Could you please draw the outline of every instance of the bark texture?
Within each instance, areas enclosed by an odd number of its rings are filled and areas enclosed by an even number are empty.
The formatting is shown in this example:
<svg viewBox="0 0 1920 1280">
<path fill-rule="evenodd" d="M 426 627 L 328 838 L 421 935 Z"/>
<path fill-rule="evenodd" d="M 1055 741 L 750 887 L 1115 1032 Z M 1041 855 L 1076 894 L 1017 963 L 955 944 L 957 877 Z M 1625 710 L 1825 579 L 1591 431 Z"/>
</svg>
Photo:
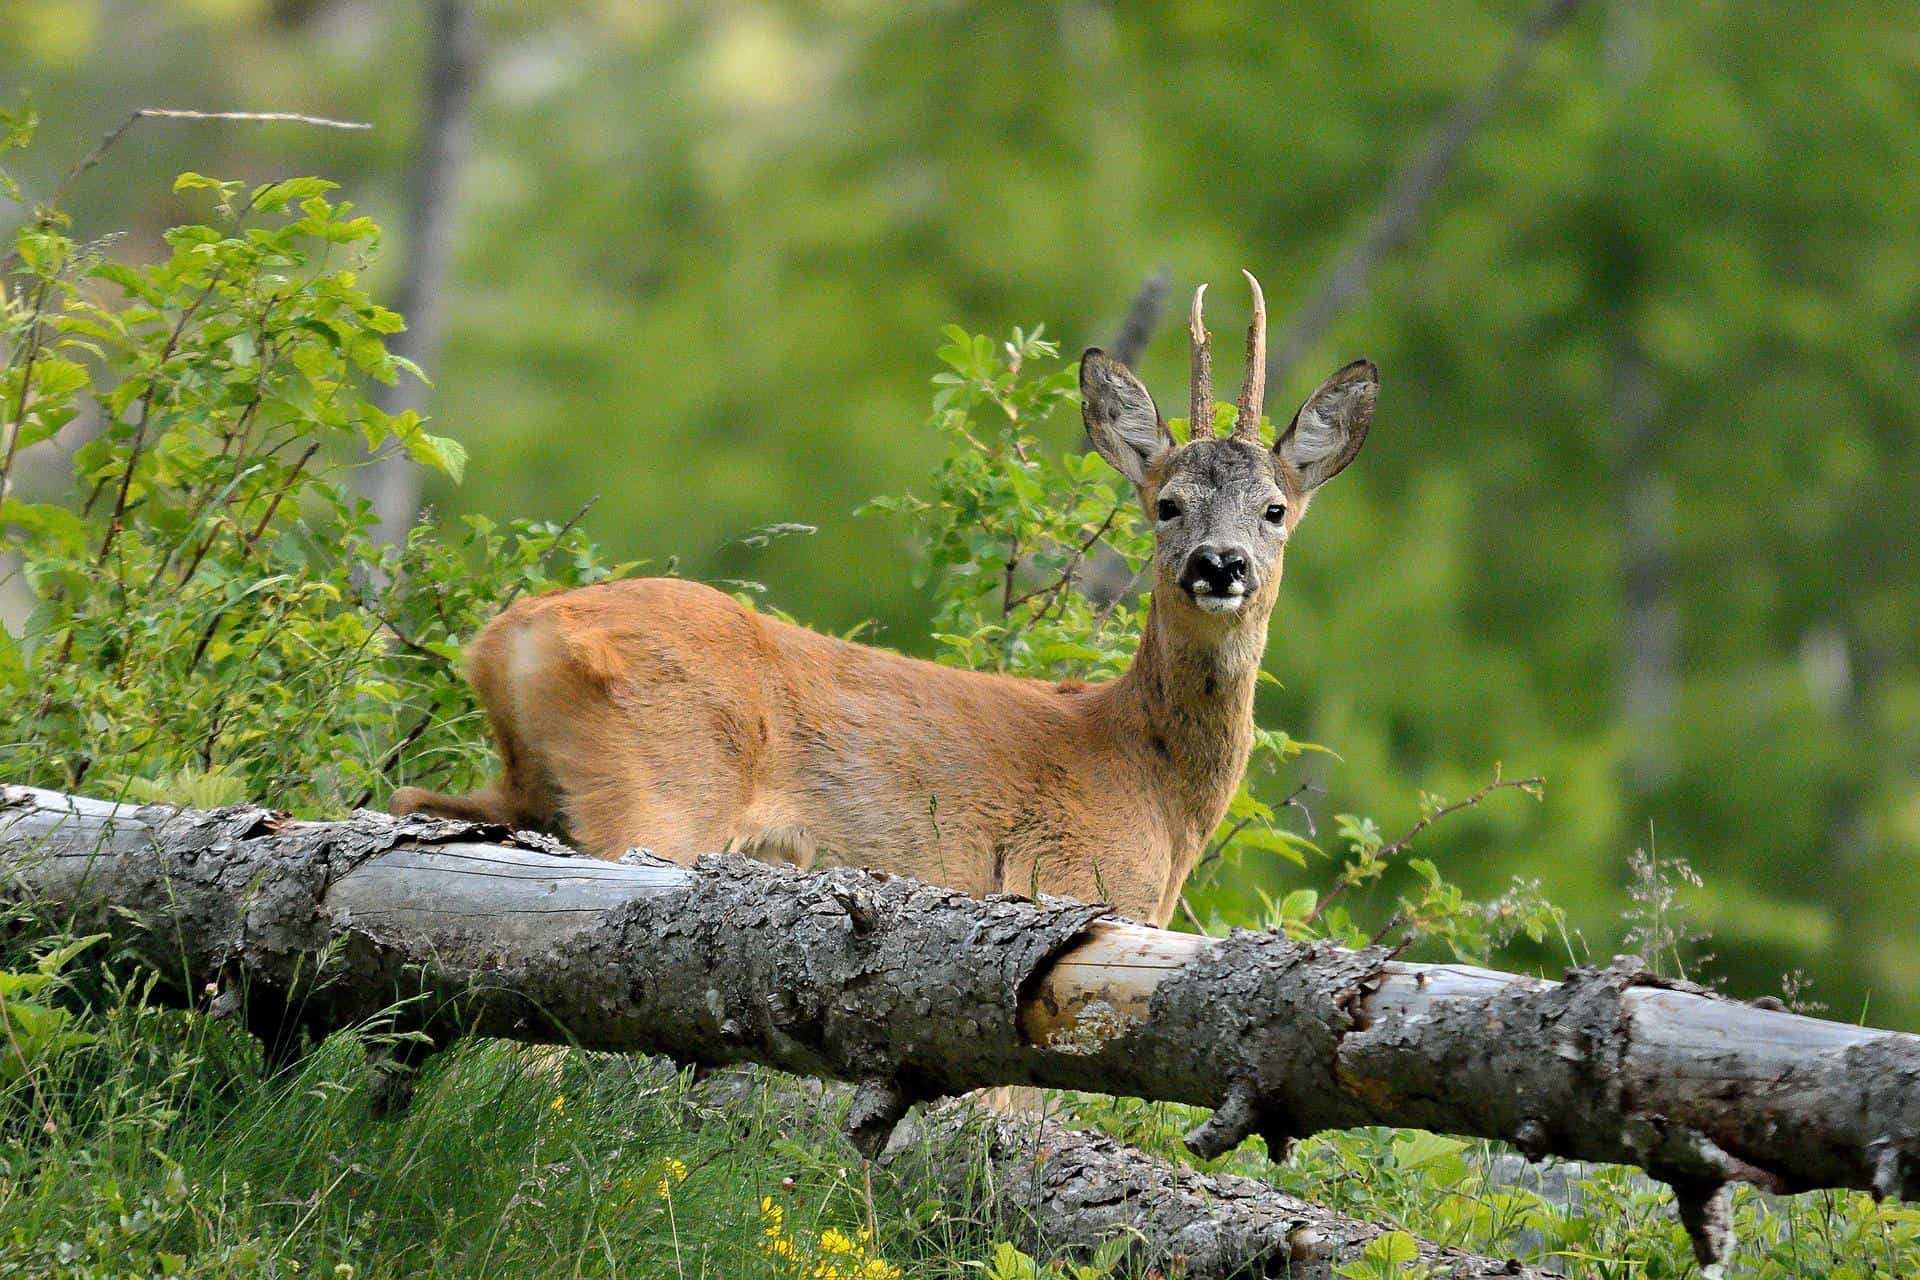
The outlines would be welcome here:
<svg viewBox="0 0 1920 1280">
<path fill-rule="evenodd" d="M 183 1000 L 239 1003 L 270 1046 L 361 1021 L 406 1000 L 405 1016 L 437 1039 L 465 1032 L 668 1055 L 686 1063 L 754 1062 L 857 1083 L 852 1136 L 875 1150 L 913 1102 L 1008 1083 L 1083 1089 L 1216 1107 L 1188 1142 L 1209 1155 L 1259 1132 L 1279 1156 L 1291 1139 L 1329 1128 L 1382 1124 L 1509 1140 L 1530 1155 L 1632 1163 L 1670 1184 L 1704 1261 L 1721 1257 L 1726 1184 L 1744 1180 L 1778 1192 L 1845 1186 L 1911 1199 L 1920 1191 L 1920 1039 L 1748 1006 L 1655 978 L 1630 959 L 1554 982 L 1243 932 L 1220 940 L 1164 933 L 1063 900 L 985 899 L 846 867 L 811 874 L 724 857 L 687 869 L 649 860 L 618 864 L 554 856 L 552 842 L 459 823 L 361 813 L 346 823 L 300 823 L 259 808 L 200 811 L 126 807 L 13 787 L 0 794 L 0 895 L 58 901 L 77 921 L 141 950 Z"/>
<path fill-rule="evenodd" d="M 949 1195 L 964 1196 L 1020 1246 L 1037 1253 L 1090 1253 L 1119 1232 L 1135 1237 L 1134 1260 L 1194 1280 L 1206 1277 L 1291 1277 L 1297 1280 L 1331 1278 L 1334 1267 L 1357 1260 L 1366 1244 L 1390 1228 L 1353 1219 L 1250 1178 L 1224 1174 L 1206 1175 L 1149 1156 L 1103 1135 L 1076 1131 L 1037 1118 L 1000 1116 L 961 1103 L 932 1110 L 918 1129 L 927 1141 L 903 1145 L 908 1157 L 928 1161 Z M 1542 1276 L 1534 1267 L 1419 1242 L 1420 1262 L 1436 1277 Z"/>
</svg>

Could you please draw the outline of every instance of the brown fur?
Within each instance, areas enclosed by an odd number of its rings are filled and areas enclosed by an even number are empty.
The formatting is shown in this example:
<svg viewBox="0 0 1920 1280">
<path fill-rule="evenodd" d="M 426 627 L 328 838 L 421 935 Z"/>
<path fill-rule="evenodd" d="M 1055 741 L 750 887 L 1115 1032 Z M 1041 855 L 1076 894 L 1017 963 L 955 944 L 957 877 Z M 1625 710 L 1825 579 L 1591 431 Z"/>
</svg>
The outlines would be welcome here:
<svg viewBox="0 0 1920 1280">
<path fill-rule="evenodd" d="M 1229 462 L 1255 516 L 1278 496 L 1291 510 L 1259 558 L 1257 584 L 1238 613 L 1207 612 L 1174 582 L 1178 567 L 1157 556 L 1156 590 L 1135 665 L 1119 680 L 1060 684 L 959 670 L 840 640 L 756 613 L 710 587 L 675 579 L 631 579 L 521 600 L 484 628 L 469 649 L 469 677 L 488 713 L 503 765 L 499 779 L 465 797 L 400 788 L 390 807 L 558 831 L 590 854 L 610 859 L 637 845 L 684 864 L 704 852 L 734 850 L 804 866 L 848 862 L 978 893 L 1040 891 L 1109 903 L 1128 916 L 1162 926 L 1239 783 L 1251 747 L 1255 685 L 1280 576 L 1282 549 L 1310 488 L 1283 454 L 1236 442 L 1210 441 L 1141 457 L 1141 497 L 1150 512 L 1163 485 L 1196 495 Z"/>
</svg>

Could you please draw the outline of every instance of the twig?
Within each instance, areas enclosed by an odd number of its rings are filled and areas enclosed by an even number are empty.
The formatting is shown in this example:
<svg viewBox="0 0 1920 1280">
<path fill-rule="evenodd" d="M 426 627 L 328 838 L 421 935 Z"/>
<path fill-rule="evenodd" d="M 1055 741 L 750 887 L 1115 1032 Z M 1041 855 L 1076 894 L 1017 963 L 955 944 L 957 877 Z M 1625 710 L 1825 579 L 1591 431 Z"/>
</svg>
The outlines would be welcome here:
<svg viewBox="0 0 1920 1280">
<path fill-rule="evenodd" d="M 264 514 L 250 533 L 243 537 L 241 549 L 242 561 L 247 559 L 287 494 L 297 482 L 301 472 L 321 446 L 317 441 L 312 443 L 297 461 L 286 479 L 271 499 Z M 193 577 L 218 536 L 218 529 L 211 530 L 190 563 L 185 566 L 175 586 L 176 591 L 185 586 Z"/>
<path fill-rule="evenodd" d="M 1212 844 L 1195 865 L 1189 879 L 1201 869 L 1219 858 L 1235 837 L 1256 819 L 1250 814 L 1235 822 L 1224 835 Z M 1307 823 L 1309 836 L 1318 836 L 1310 810 L 1298 800 L 1301 795 L 1314 788 L 1310 782 L 1302 781 L 1274 808 L 1298 808 L 1303 814 Z"/>
<path fill-rule="evenodd" d="M 1017 536 L 1009 542 L 1009 548 L 1003 571 L 1002 606 L 1002 618 L 1010 615 L 1014 602 L 1013 596 L 1014 580 L 1021 558 L 1021 549 Z"/>
<path fill-rule="evenodd" d="M 1289 807 L 1299 809 L 1307 826 L 1308 837 L 1314 839 L 1318 838 L 1317 827 L 1310 809 L 1298 800 L 1300 796 L 1311 790 L 1318 790 L 1309 782 L 1303 781 L 1276 806 L 1283 808 Z"/>
<path fill-rule="evenodd" d="M 42 346 L 40 338 L 40 324 L 49 287 L 49 282 L 43 279 L 36 292 L 34 305 L 26 330 L 27 346 L 19 392 L 12 416 L 4 457 L 0 457 L 0 499 L 5 498 L 20 438 L 24 431 L 26 409 L 32 383 L 33 368 Z"/>
<path fill-rule="evenodd" d="M 443 655 L 429 648 L 415 639 L 404 630 L 391 618 L 376 611 L 376 616 L 380 622 L 400 643 L 403 648 L 422 656 L 431 659 L 444 667 L 452 667 L 452 662 Z"/>
<path fill-rule="evenodd" d="M 538 563 L 543 568 L 546 562 L 559 547 L 564 537 L 576 527 L 600 500 L 600 495 L 594 495 L 567 521 L 562 525 L 555 535 L 552 546 L 541 557 Z M 514 601 L 525 588 L 527 580 L 524 576 L 515 582 L 499 606 L 502 610 Z"/>
<path fill-rule="evenodd" d="M 47 203 L 56 207 L 75 181 L 86 172 L 95 167 L 135 124 L 145 118 L 212 122 L 287 123 L 355 131 L 371 131 L 372 123 L 339 120 L 290 112 L 207 112 L 179 109 L 144 108 L 135 110 L 116 127 L 105 134 L 97 145 L 62 178 Z"/>
<path fill-rule="evenodd" d="M 374 775 L 376 779 L 384 778 L 398 762 L 402 753 L 423 735 L 434 719 L 429 711 L 423 714 L 409 730 L 389 751 L 375 768 Z M 354 809 L 365 808 L 372 800 L 374 789 L 370 784 L 355 802 Z"/>
<path fill-rule="evenodd" d="M 1036 618 L 1043 616 L 1074 581 L 1079 566 L 1093 546 L 1105 536 L 1125 504 L 1124 501 L 1112 509 L 1095 531 L 1079 545 L 1062 569 L 1057 581 L 1014 597 L 1007 605 L 1007 612 L 1042 595 L 1052 596 L 1036 614 Z"/>
<path fill-rule="evenodd" d="M 1465 799 L 1441 807 L 1423 815 L 1399 838 L 1378 850 L 1374 856 L 1377 861 L 1384 863 L 1406 850 L 1415 838 L 1439 820 L 1459 811 L 1476 806 L 1495 791 L 1513 788 L 1538 796 L 1545 781 L 1543 776 L 1536 775 L 1521 779 L 1505 779 L 1501 777 L 1500 766 L 1496 765 L 1492 780 Z M 1331 903 L 1353 882 L 1343 877 L 1334 884 L 1305 919 L 1304 923 L 1310 925 L 1317 921 Z"/>
<path fill-rule="evenodd" d="M 1134 596 L 1139 586 L 1145 579 L 1153 566 L 1150 559 L 1141 565 L 1140 569 L 1133 573 L 1121 590 L 1108 599 L 1092 617 L 1091 625 L 1096 628 L 1108 618 L 1122 602 Z"/>
<path fill-rule="evenodd" d="M 1195 865 L 1191 874 L 1196 874 L 1203 868 L 1221 857 L 1226 847 L 1248 826 L 1254 821 L 1254 816 L 1249 814 L 1236 821 L 1223 836 L 1214 841 Z"/>
<path fill-rule="evenodd" d="M 42 208 L 47 210 L 56 209 L 77 179 L 101 162 L 104 157 L 141 119 L 161 119 L 212 122 L 287 123 L 355 131 L 368 131 L 374 127 L 371 123 L 348 121 L 288 112 L 206 112 L 180 109 L 142 108 L 132 112 L 119 125 L 105 133 L 93 149 L 70 169 L 55 187 Z M 0 272 L 10 269 L 17 260 L 18 251 L 16 247 L 0 257 Z"/>
</svg>

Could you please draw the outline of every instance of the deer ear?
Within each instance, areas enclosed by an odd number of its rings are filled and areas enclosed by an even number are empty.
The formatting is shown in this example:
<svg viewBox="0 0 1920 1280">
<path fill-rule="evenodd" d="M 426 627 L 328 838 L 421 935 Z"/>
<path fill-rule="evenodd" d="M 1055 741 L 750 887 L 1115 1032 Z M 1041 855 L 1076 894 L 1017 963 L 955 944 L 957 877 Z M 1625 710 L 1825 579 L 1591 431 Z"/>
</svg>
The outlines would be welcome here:
<svg viewBox="0 0 1920 1280">
<path fill-rule="evenodd" d="M 1123 364 L 1096 348 L 1090 348 L 1081 357 L 1079 379 L 1085 428 L 1097 452 L 1136 485 L 1142 484 L 1152 465 L 1176 444 L 1144 384 Z"/>
<path fill-rule="evenodd" d="M 1378 387 L 1378 371 L 1372 362 L 1363 359 L 1352 362 L 1333 375 L 1308 397 L 1273 447 L 1278 456 L 1298 473 L 1309 492 L 1333 477 L 1351 462 L 1365 442 L 1374 412 Z"/>
</svg>

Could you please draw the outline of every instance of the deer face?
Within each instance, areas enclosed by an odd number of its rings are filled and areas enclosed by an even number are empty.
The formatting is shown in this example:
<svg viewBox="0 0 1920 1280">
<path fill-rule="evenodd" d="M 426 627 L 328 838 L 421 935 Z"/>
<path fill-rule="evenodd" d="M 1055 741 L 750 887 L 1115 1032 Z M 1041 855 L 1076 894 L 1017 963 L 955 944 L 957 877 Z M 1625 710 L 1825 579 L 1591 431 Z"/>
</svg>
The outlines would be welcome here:
<svg viewBox="0 0 1920 1280">
<path fill-rule="evenodd" d="M 1261 442 L 1259 428 L 1264 391 L 1265 317 L 1259 287 L 1250 274 L 1256 306 L 1248 337 L 1248 371 L 1232 433 L 1214 438 L 1209 340 L 1200 317 L 1204 285 L 1195 295 L 1191 319 L 1193 351 L 1192 439 L 1183 445 L 1176 442 L 1145 387 L 1131 371 L 1096 348 L 1084 352 L 1079 370 L 1084 423 L 1096 450 L 1134 483 L 1155 531 L 1155 598 L 1185 613 L 1227 621 L 1264 619 L 1274 606 L 1286 543 L 1314 491 L 1353 460 L 1367 436 L 1377 394 L 1377 370 L 1369 361 L 1355 361 L 1334 374 L 1305 401 L 1271 449 Z"/>
</svg>

